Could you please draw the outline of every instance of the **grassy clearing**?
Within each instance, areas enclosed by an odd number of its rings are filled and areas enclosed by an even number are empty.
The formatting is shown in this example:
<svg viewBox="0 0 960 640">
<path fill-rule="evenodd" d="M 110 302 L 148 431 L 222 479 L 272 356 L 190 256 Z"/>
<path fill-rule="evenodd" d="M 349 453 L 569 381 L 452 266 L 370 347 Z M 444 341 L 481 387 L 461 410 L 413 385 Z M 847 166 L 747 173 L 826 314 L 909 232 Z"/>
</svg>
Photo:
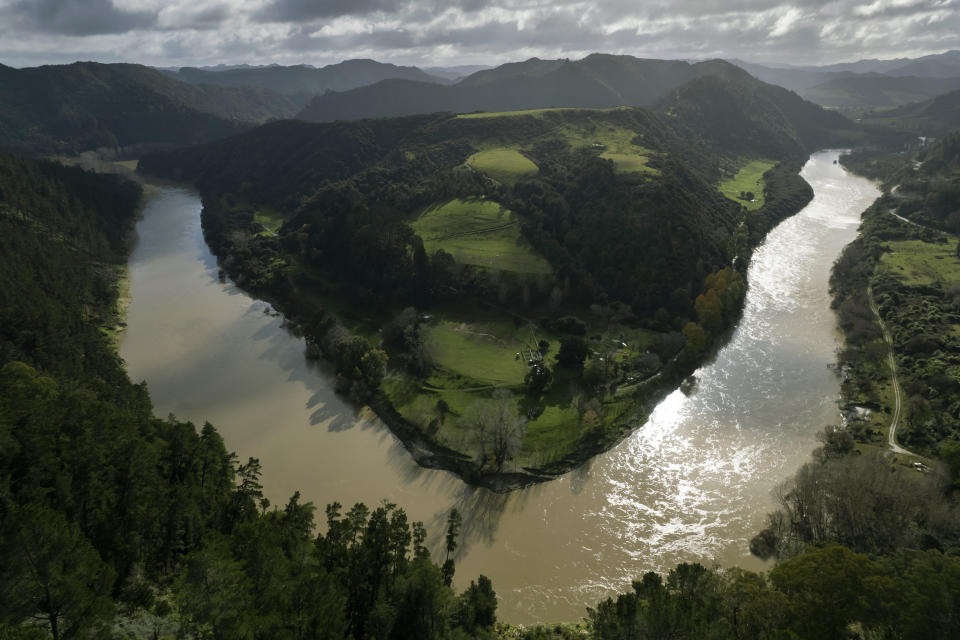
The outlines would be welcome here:
<svg viewBox="0 0 960 640">
<path fill-rule="evenodd" d="M 222 208 L 228 211 L 252 211 L 254 220 L 266 229 L 257 235 L 275 235 L 286 219 L 286 215 L 276 210 L 269 207 L 253 204 L 233 193 L 227 193 L 220 196 L 220 204 Z"/>
<path fill-rule="evenodd" d="M 635 143 L 638 134 L 630 129 L 600 122 L 588 127 L 563 127 L 558 133 L 573 147 L 591 147 L 601 150 L 600 157 L 613 161 L 616 170 L 621 173 L 637 172 L 658 175 L 660 170 L 647 166 L 649 158 L 655 152 Z"/>
<path fill-rule="evenodd" d="M 467 159 L 467 164 L 479 171 L 502 183 L 511 184 L 522 177 L 536 174 L 539 170 L 536 164 L 514 149 L 502 147 L 482 151 L 474 154 Z"/>
<path fill-rule="evenodd" d="M 512 213 L 495 202 L 479 199 L 457 200 L 424 210 L 410 226 L 423 240 L 428 254 L 442 248 L 453 256 L 461 263 L 522 273 L 547 274 L 551 272 L 550 264 L 532 249 L 521 234 L 518 222 Z"/>
<path fill-rule="evenodd" d="M 943 244 L 925 242 L 920 240 L 889 242 L 891 252 L 883 254 L 879 267 L 909 286 L 930 285 L 938 282 L 948 286 L 960 281 L 960 262 L 955 255 L 955 243 L 951 242 Z"/>
<path fill-rule="evenodd" d="M 447 370 L 493 385 L 497 384 L 518 385 L 522 384 L 527 368 L 524 360 L 515 357 L 521 346 L 512 336 L 503 336 L 488 332 L 492 329 L 479 323 L 468 323 L 442 322 L 430 328 L 428 335 L 427 348 L 437 364 Z"/>
<path fill-rule="evenodd" d="M 740 167 L 736 174 L 719 183 L 718 190 L 726 197 L 744 206 L 749 210 L 756 210 L 762 207 L 764 203 L 764 189 L 763 174 L 774 166 L 774 162 L 767 160 L 753 160 Z M 748 201 L 740 197 L 741 192 L 752 192 L 755 196 L 753 201 Z"/>
<path fill-rule="evenodd" d="M 639 172 L 659 173 L 656 169 L 647 166 L 648 157 L 642 155 L 632 154 L 609 153 L 605 152 L 600 157 L 613 161 L 617 171 L 622 173 Z"/>
<path fill-rule="evenodd" d="M 634 142 L 638 137 L 636 132 L 609 122 L 603 118 L 590 117 L 591 113 L 597 114 L 627 108 L 619 107 L 614 109 L 580 109 L 558 108 L 489 113 L 467 114 L 458 116 L 458 118 L 490 118 L 524 116 L 543 116 L 548 113 L 568 111 L 573 112 L 587 112 L 582 120 L 578 120 L 576 124 L 564 119 L 556 119 L 557 127 L 547 135 L 526 143 L 524 147 L 509 148 L 500 146 L 489 147 L 486 140 L 473 140 L 476 147 L 485 151 L 511 151 L 519 155 L 519 151 L 539 141 L 558 138 L 565 140 L 574 148 L 589 147 L 597 149 L 602 157 L 612 160 L 617 171 L 623 173 L 643 173 L 651 175 L 660 175 L 656 168 L 648 166 L 648 160 L 654 152 Z"/>
<path fill-rule="evenodd" d="M 534 409 L 536 417 L 527 420 L 527 431 L 518 457 L 508 467 L 541 467 L 558 461 L 573 451 L 587 431 L 622 424 L 637 408 L 632 399 L 621 394 L 606 395 L 599 414 L 586 415 L 574 398 L 580 395 L 581 373 L 557 366 L 554 357 L 560 347 L 561 337 L 539 326 L 486 306 L 457 304 L 437 308 L 425 332 L 426 346 L 436 368 L 426 380 L 413 380 L 403 374 L 393 374 L 384 384 L 384 389 L 399 412 L 443 445 L 472 455 L 477 443 L 461 419 L 474 403 L 489 398 L 496 388 L 510 389 L 521 415 Z M 659 339 L 659 334 L 643 329 L 603 323 L 589 328 L 586 338 L 591 352 L 624 361 L 641 354 Z M 550 343 L 546 357 L 553 374 L 553 382 L 543 393 L 531 395 L 523 383 L 527 372 L 526 349 L 542 340 Z M 590 318 L 588 310 L 580 310 L 577 315 Z M 438 405 L 442 399 L 448 410 L 441 412 Z"/>
<path fill-rule="evenodd" d="M 508 117 L 525 116 L 535 116 L 550 112 L 577 111 L 593 111 L 597 112 L 612 111 L 625 108 L 625 106 L 605 109 L 575 108 L 548 108 L 521 110 L 498 112 L 483 112 L 457 115 L 458 119 L 478 119 Z"/>
<path fill-rule="evenodd" d="M 279 229 L 285 220 L 285 216 L 280 212 L 264 207 L 259 207 L 254 213 L 254 220 L 267 230 L 260 233 L 275 234 Z"/>
</svg>

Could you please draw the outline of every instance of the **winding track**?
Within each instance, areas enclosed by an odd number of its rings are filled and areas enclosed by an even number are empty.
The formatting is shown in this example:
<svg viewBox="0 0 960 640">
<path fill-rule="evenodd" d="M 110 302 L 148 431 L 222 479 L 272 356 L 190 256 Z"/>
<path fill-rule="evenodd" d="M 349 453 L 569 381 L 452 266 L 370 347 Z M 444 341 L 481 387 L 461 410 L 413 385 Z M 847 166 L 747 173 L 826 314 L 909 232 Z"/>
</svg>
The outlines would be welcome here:
<svg viewBox="0 0 960 640">
<path fill-rule="evenodd" d="M 892 337 L 880 315 L 873 296 L 872 286 L 868 285 L 867 294 L 870 307 L 876 318 L 888 347 L 888 363 L 891 373 L 891 379 L 894 392 L 894 404 L 890 427 L 888 433 L 888 444 L 892 452 L 900 454 L 917 455 L 899 446 L 896 441 L 896 430 L 902 414 L 902 391 L 899 383 L 893 347 Z"/>
</svg>

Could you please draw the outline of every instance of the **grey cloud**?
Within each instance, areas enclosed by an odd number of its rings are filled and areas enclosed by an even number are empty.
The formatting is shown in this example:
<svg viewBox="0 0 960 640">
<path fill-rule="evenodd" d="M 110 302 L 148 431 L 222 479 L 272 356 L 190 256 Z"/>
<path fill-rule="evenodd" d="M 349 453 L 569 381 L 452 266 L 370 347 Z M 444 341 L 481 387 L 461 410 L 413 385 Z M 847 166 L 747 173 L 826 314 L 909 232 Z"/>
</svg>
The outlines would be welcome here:
<svg viewBox="0 0 960 640">
<path fill-rule="evenodd" d="M 283 22 L 306 23 L 318 20 L 348 16 L 361 17 L 377 12 L 393 15 L 404 14 L 407 19 L 428 19 L 447 9 L 455 8 L 467 12 L 476 12 L 496 4 L 487 0 L 274 0 L 253 14 L 254 19 L 263 22 Z M 502 5 L 513 9 L 520 8 L 527 4 L 537 6 L 537 0 L 518 0 L 517 2 Z"/>
<path fill-rule="evenodd" d="M 175 15 L 170 16 L 164 15 L 162 21 L 164 29 L 173 31 L 185 29 L 204 30 L 214 30 L 221 26 L 230 16 L 230 9 L 225 5 L 218 5 L 197 10 L 178 11 Z"/>
<path fill-rule="evenodd" d="M 150 27 L 156 23 L 157 16 L 156 12 L 146 11 L 128 11 L 117 8 L 111 0 L 21 0 L 10 7 L 10 12 L 21 21 L 22 26 L 30 30 L 72 36 L 80 36 L 123 33 L 136 29 Z"/>
<path fill-rule="evenodd" d="M 111 0 L 12 0 L 13 14 L 0 8 L 0 39 L 21 36 L 20 22 L 49 33 L 115 33 L 152 23 L 152 28 L 129 36 L 119 36 L 114 55 L 154 56 L 144 62 L 173 66 L 201 56 L 204 63 L 272 62 L 321 64 L 353 57 L 371 57 L 398 63 L 498 62 L 529 57 L 576 57 L 594 51 L 672 58 L 737 57 L 750 60 L 812 64 L 870 57 L 914 56 L 960 47 L 960 0 L 643 0 L 412 0 L 269 0 L 259 3 L 223 0 L 210 9 L 211 2 L 179 1 L 160 11 L 159 24 L 151 13 L 119 10 Z M 55 36 L 19 40 L 18 46 L 0 47 L 22 59 L 37 59 L 33 52 L 46 48 L 50 57 L 59 59 Z"/>
<path fill-rule="evenodd" d="M 339 17 L 349 15 L 364 15 L 377 11 L 394 12 L 406 4 L 406 0 L 275 0 L 254 14 L 255 19 L 264 22 L 307 22 L 319 19 Z"/>
</svg>

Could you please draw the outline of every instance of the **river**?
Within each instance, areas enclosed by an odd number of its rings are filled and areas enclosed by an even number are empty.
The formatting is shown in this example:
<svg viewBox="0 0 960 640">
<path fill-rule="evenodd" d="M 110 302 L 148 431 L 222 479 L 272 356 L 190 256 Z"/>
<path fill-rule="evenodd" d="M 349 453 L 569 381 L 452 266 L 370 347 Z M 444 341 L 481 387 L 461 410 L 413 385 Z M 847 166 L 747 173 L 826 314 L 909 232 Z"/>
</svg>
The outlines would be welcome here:
<svg viewBox="0 0 960 640">
<path fill-rule="evenodd" d="M 453 505 L 465 516 L 455 582 L 461 589 L 480 573 L 490 577 L 499 596 L 499 618 L 514 623 L 576 620 L 601 597 L 628 588 L 631 580 L 650 570 L 665 571 L 683 560 L 763 569 L 746 547 L 773 507 L 771 491 L 809 458 L 817 430 L 837 419 L 838 380 L 829 368 L 839 344 L 827 290 L 830 267 L 844 245 L 854 239 L 860 214 L 879 194 L 871 182 L 845 172 L 835 161 L 838 151 L 815 153 L 803 168 L 802 176 L 814 187 L 815 198 L 803 211 L 776 227 L 753 255 L 744 317 L 727 345 L 696 374 L 700 382 L 688 397 L 677 390 L 659 404 L 647 423 L 613 449 L 555 481 L 504 495 L 469 487 L 450 473 L 419 468 L 389 430 L 367 411 L 357 411 L 334 394 L 329 370 L 304 360 L 304 342 L 283 329 L 282 319 L 263 312 L 268 306 L 218 278 L 216 262 L 202 239 L 198 195 L 183 188 L 163 187 L 149 202 L 137 227 L 139 239 L 130 260 L 131 302 L 120 350 L 133 381 L 147 380 L 157 414 L 215 424 L 242 461 L 252 455 L 261 459 L 266 495 L 280 507 L 296 489 L 321 508 L 329 502 L 378 504 L 381 499 L 392 501 L 429 527 L 434 554 L 441 552 L 444 520 Z"/>
</svg>

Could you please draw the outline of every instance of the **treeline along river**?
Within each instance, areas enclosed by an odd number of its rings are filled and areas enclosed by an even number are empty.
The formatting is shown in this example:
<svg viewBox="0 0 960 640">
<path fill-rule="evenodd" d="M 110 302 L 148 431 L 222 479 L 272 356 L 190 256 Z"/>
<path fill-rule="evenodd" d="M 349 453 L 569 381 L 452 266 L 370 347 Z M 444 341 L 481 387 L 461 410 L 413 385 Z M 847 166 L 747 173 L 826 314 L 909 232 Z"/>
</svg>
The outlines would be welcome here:
<svg viewBox="0 0 960 640">
<path fill-rule="evenodd" d="M 450 473 L 419 468 L 392 433 L 368 411 L 357 411 L 334 394 L 331 372 L 304 359 L 304 342 L 287 331 L 265 303 L 218 279 L 218 268 L 201 235 L 199 196 L 186 188 L 162 187 L 151 199 L 137 228 L 139 240 L 130 260 L 131 302 L 120 350 L 133 380 L 147 380 L 157 414 L 215 424 L 242 461 L 251 456 L 261 459 L 266 496 L 279 507 L 297 490 L 320 508 L 330 502 L 375 504 L 384 498 L 404 508 L 412 520 L 423 520 L 435 537 L 431 548 L 439 554 L 445 519 L 452 506 L 465 516 L 457 573 L 461 578 L 489 575 L 500 597 L 499 619 L 517 623 L 577 619 L 604 594 L 629 587 L 629 581 L 649 570 L 667 570 L 683 560 L 761 568 L 746 547 L 773 505 L 770 491 L 808 459 L 818 430 L 837 419 L 838 380 L 831 370 L 838 338 L 828 296 L 829 269 L 844 245 L 854 239 L 860 214 L 879 194 L 871 182 L 847 173 L 835 162 L 838 151 L 813 154 L 801 173 L 816 193 L 808 207 L 773 230 L 753 257 L 743 318 L 726 347 L 696 373 L 698 384 L 686 395 L 676 390 L 655 409 L 648 422 L 613 449 L 558 480 L 505 495 L 469 487 Z"/>
</svg>

